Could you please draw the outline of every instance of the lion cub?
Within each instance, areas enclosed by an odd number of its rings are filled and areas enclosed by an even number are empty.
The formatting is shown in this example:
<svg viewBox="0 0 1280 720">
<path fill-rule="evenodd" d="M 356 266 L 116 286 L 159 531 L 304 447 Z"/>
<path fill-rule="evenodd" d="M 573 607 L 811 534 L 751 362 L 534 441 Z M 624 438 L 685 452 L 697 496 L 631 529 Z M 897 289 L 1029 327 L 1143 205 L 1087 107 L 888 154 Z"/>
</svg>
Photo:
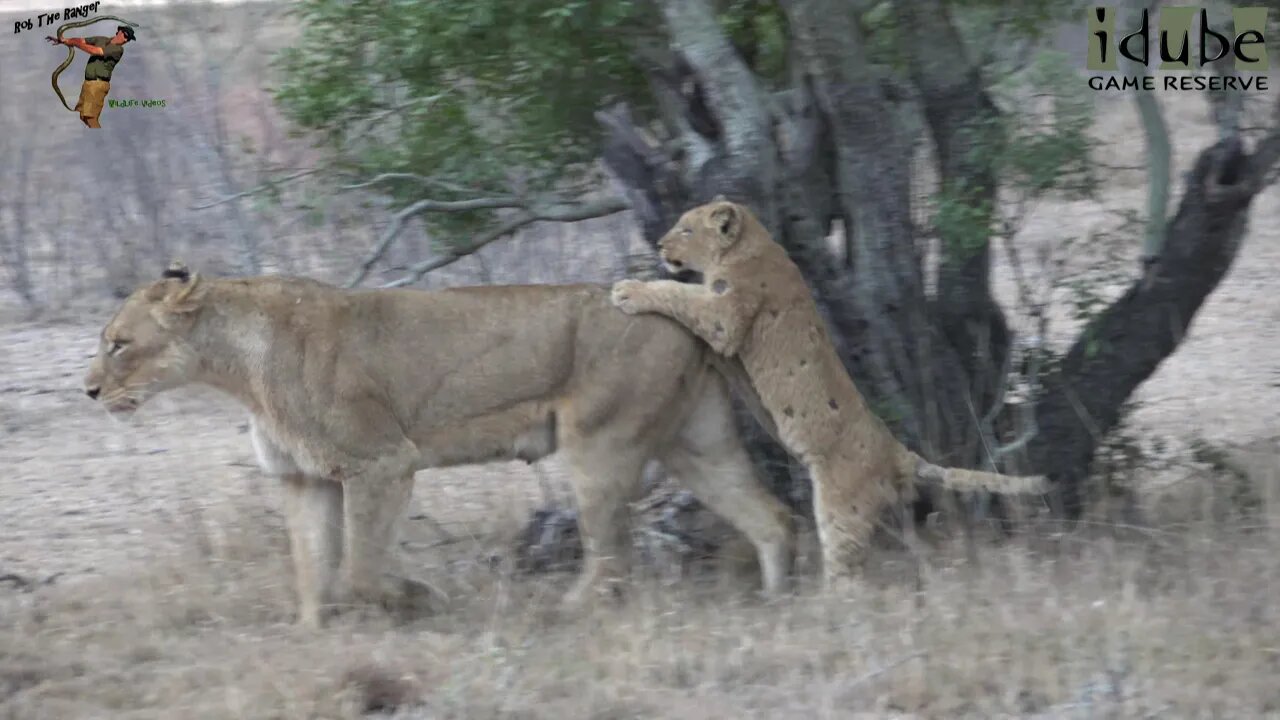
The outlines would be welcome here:
<svg viewBox="0 0 1280 720">
<path fill-rule="evenodd" d="M 879 417 L 868 408 L 836 352 L 801 272 L 748 208 L 720 198 L 686 212 L 659 243 L 662 260 L 674 271 L 691 270 L 704 274 L 701 286 L 666 280 L 650 281 L 624 280 L 613 285 L 612 302 L 627 314 L 658 313 L 682 323 L 725 357 L 738 356 L 761 403 L 775 425 L 780 442 L 809 468 L 814 484 L 815 519 L 823 554 L 824 575 L 828 583 L 850 571 L 867 547 L 877 515 L 887 504 L 914 499 L 918 482 L 931 481 L 954 490 L 986 490 L 999 493 L 1041 493 L 1048 488 L 1043 476 L 1019 477 L 933 465 L 899 443 Z"/>
</svg>

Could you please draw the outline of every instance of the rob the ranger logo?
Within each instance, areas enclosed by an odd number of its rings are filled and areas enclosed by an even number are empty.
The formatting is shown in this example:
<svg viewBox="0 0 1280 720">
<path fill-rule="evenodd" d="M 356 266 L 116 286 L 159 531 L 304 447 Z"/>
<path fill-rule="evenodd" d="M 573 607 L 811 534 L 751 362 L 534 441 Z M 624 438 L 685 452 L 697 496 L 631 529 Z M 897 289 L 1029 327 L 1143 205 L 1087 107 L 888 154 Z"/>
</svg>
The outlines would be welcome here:
<svg viewBox="0 0 1280 720">
<path fill-rule="evenodd" d="M 1210 23 L 1207 10 L 1193 7 L 1167 7 L 1160 10 L 1155 47 L 1160 63 L 1155 69 L 1161 71 L 1184 71 L 1207 67 L 1217 62 L 1232 61 L 1235 74 L 1215 73 L 1207 76 L 1184 74 L 1162 76 L 1159 80 L 1148 73 L 1137 73 L 1127 77 L 1108 77 L 1096 75 L 1089 78 L 1089 86 L 1095 90 L 1112 89 L 1156 90 L 1157 85 L 1166 90 L 1247 90 L 1266 91 L 1268 78 L 1262 74 L 1269 69 L 1264 34 L 1267 22 L 1268 7 L 1232 8 L 1233 29 L 1229 30 L 1221 22 L 1217 28 Z M 1142 9 L 1139 29 L 1117 38 L 1117 11 L 1110 7 L 1093 7 L 1088 10 L 1088 42 L 1087 69 L 1093 71 L 1119 71 L 1121 57 L 1150 69 L 1153 49 L 1150 12 Z M 1194 34 L 1191 27 L 1196 19 L 1198 27 Z"/>
</svg>

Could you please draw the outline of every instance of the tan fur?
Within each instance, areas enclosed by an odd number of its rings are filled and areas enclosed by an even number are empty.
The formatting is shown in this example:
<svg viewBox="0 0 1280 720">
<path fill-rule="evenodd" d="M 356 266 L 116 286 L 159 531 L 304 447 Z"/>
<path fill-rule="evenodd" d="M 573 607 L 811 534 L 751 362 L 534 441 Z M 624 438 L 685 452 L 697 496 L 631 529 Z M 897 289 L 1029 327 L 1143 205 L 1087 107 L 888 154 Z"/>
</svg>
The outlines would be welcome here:
<svg viewBox="0 0 1280 720">
<path fill-rule="evenodd" d="M 627 313 L 655 313 L 672 318 L 694 331 L 719 353 L 738 360 L 749 381 L 748 402 L 783 445 L 808 467 L 814 482 L 815 513 L 828 581 L 847 572 L 867 547 L 877 514 L 889 503 L 914 498 L 919 482 L 935 482 L 955 490 L 986 490 L 999 493 L 1037 493 L 1047 489 L 1044 477 L 1018 477 L 933 465 L 899 443 L 865 403 L 836 352 L 801 272 L 748 208 L 719 199 L 687 212 L 660 242 L 662 258 L 672 270 L 694 270 L 704 274 L 701 286 L 665 280 L 646 282 L 625 279 L 614 286 L 612 301 Z M 733 379 L 733 365 L 722 370 Z"/>
<path fill-rule="evenodd" d="M 195 382 L 214 386 L 240 401 L 251 413 L 253 443 L 263 469 L 283 479 L 302 623 L 317 626 L 330 600 L 383 601 L 415 588 L 411 581 L 385 582 L 394 571 L 395 526 L 410 498 L 416 469 L 519 458 L 531 462 L 559 449 L 571 467 L 586 552 L 584 571 L 566 601 L 573 606 L 623 577 L 627 569 L 627 504 L 638 488 L 643 463 L 656 457 L 756 544 L 766 592 L 783 590 L 793 548 L 789 514 L 759 481 L 734 429 L 727 390 L 703 345 L 677 324 L 661 317 L 633 318 L 610 307 L 606 288 L 582 285 L 473 287 L 437 291 L 397 290 L 345 291 L 315 281 L 277 277 L 203 280 L 180 269 L 134 292 L 102 331 L 101 348 L 86 376 L 86 389 L 113 413 L 129 414 L 160 391 Z"/>
</svg>

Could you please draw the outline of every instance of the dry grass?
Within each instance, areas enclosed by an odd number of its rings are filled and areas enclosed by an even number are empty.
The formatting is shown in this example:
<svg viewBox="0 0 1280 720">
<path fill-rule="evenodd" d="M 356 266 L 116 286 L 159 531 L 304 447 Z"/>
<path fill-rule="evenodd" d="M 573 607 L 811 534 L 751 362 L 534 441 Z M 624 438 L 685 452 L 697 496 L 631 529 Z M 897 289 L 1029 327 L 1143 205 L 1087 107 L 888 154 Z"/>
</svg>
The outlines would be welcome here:
<svg viewBox="0 0 1280 720">
<path fill-rule="evenodd" d="M 678 585 L 639 579 L 629 604 L 566 618 L 553 608 L 568 576 L 519 577 L 489 555 L 511 535 L 500 508 L 464 540 L 421 551 L 434 562 L 432 581 L 444 584 L 452 599 L 435 614 L 406 621 L 346 615 L 320 634 L 293 628 L 285 542 L 279 523 L 246 496 L 216 519 L 195 508 L 143 532 L 178 535 L 182 541 L 132 571 L 0 596 L 0 718 L 340 718 L 380 710 L 404 718 L 850 717 L 863 713 L 879 717 L 1254 717 L 1280 712 L 1280 642 L 1274 598 L 1280 576 L 1280 480 L 1274 471 L 1251 477 L 1248 507 L 1222 509 L 1228 481 L 1185 483 L 1146 504 L 1166 516 L 1160 527 L 1126 529 L 1088 524 L 1066 536 L 1035 532 L 999 544 L 983 543 L 973 557 L 945 545 L 919 566 L 893 551 L 878 552 L 865 578 L 842 597 L 820 597 L 807 586 L 794 598 L 768 605 L 750 598 L 745 585 L 695 567 Z"/>
</svg>

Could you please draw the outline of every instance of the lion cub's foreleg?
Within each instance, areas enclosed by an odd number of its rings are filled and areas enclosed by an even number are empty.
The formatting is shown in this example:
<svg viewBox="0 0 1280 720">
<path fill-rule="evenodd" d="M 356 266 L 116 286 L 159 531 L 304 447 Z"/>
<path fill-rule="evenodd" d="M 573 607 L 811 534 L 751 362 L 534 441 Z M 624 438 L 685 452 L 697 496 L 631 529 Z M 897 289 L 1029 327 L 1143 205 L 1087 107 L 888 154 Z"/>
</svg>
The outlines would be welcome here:
<svg viewBox="0 0 1280 720">
<path fill-rule="evenodd" d="M 641 281 L 628 279 L 618 282 L 613 287 L 612 298 L 613 304 L 629 314 L 651 312 L 667 316 L 682 324 L 707 343 L 718 353 L 728 356 L 736 354 L 754 318 L 754 304 L 741 294 L 728 292 L 718 293 L 702 285 L 692 285 L 669 280 Z"/>
</svg>

